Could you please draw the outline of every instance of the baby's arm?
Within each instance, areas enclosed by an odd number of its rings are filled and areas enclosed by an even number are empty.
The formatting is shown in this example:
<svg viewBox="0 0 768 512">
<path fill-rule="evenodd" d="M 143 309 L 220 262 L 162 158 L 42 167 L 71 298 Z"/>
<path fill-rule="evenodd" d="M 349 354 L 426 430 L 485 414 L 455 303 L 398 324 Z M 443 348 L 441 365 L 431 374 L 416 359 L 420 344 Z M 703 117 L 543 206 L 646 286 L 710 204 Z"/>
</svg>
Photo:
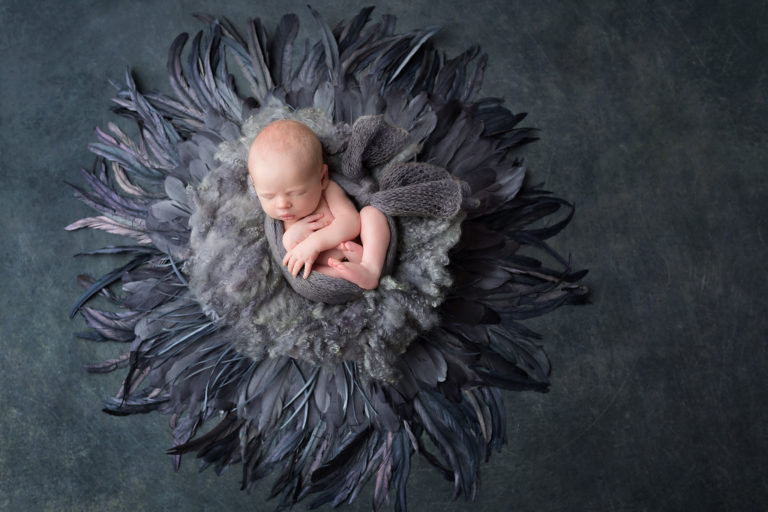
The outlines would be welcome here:
<svg viewBox="0 0 768 512">
<path fill-rule="evenodd" d="M 332 249 L 342 242 L 356 238 L 360 233 L 361 226 L 360 215 L 352 202 L 341 187 L 333 181 L 330 181 L 324 193 L 324 197 L 333 217 L 333 221 L 327 226 L 312 233 L 307 239 L 317 243 L 320 251 Z"/>
<path fill-rule="evenodd" d="M 318 255 L 323 251 L 331 249 L 337 246 L 342 242 L 353 239 L 360 234 L 360 216 L 354 205 L 340 186 L 332 181 L 330 181 L 324 193 L 324 197 L 334 219 L 329 225 L 315 231 L 286 253 L 283 264 L 287 266 L 292 275 L 296 276 L 304 267 L 304 278 L 308 278 L 312 267 Z"/>
<path fill-rule="evenodd" d="M 314 232 L 326 226 L 328 222 L 324 217 L 324 213 L 313 213 L 301 219 L 286 229 L 283 235 L 282 240 L 284 248 L 288 251 L 292 249 Z"/>
</svg>

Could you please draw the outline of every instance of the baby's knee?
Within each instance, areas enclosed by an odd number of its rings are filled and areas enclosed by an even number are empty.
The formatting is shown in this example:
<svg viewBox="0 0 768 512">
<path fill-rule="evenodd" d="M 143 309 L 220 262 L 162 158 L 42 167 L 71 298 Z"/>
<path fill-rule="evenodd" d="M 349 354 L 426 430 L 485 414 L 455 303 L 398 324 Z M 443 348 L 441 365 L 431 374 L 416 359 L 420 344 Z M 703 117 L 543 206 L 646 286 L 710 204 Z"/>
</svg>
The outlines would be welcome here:
<svg viewBox="0 0 768 512">
<path fill-rule="evenodd" d="M 372 223 L 388 225 L 386 217 L 380 210 L 372 206 L 364 206 L 360 211 L 361 223 Z"/>
<path fill-rule="evenodd" d="M 381 249 L 377 249 L 376 252 L 385 251 L 389 243 L 391 234 L 386 215 L 376 208 L 371 206 L 366 206 L 360 211 L 361 227 L 361 240 L 364 247 L 371 248 L 371 244 L 375 244 L 376 247 L 381 246 Z"/>
</svg>

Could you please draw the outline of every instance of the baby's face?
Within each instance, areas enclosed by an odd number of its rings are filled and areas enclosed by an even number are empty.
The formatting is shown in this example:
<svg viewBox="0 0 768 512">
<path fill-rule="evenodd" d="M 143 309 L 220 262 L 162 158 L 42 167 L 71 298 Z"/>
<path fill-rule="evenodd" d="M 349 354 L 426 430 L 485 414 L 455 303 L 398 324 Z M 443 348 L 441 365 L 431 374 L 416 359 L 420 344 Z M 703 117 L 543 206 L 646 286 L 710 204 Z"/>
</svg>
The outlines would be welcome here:
<svg viewBox="0 0 768 512">
<path fill-rule="evenodd" d="M 320 203 L 327 179 L 327 167 L 323 164 L 317 165 L 308 162 L 302 155 L 276 151 L 266 151 L 261 153 L 249 162 L 249 173 L 262 208 L 268 216 L 281 221 L 294 222 L 314 212 Z"/>
</svg>

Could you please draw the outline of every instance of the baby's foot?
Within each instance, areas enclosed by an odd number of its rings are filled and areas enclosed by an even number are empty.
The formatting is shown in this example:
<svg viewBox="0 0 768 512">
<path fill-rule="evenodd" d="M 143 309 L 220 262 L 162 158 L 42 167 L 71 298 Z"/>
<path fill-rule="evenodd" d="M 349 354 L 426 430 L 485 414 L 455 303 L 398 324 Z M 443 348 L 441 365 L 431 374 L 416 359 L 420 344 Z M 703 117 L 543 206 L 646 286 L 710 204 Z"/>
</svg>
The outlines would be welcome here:
<svg viewBox="0 0 768 512">
<path fill-rule="evenodd" d="M 342 278 L 355 284 L 361 288 L 370 290 L 377 288 L 379 281 L 380 273 L 362 264 L 349 261 L 343 262 L 329 257 L 328 266 L 335 270 Z"/>
<path fill-rule="evenodd" d="M 363 248 L 361 245 L 351 241 L 347 241 L 339 244 L 338 247 L 344 254 L 344 257 L 349 261 L 355 263 L 361 263 L 363 254 Z"/>
</svg>

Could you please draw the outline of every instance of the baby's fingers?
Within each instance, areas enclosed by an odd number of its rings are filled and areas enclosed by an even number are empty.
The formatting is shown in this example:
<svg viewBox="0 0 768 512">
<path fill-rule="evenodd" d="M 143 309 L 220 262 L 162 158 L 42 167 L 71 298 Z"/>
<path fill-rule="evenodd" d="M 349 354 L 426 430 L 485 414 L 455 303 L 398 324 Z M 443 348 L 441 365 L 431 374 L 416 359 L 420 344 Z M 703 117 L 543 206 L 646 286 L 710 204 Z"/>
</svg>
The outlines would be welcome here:
<svg viewBox="0 0 768 512">
<path fill-rule="evenodd" d="M 290 252 L 287 252 L 283 259 L 283 265 L 287 267 L 287 269 L 294 277 L 297 275 L 300 268 L 294 271 L 295 268 L 298 262 L 296 256 Z"/>
<path fill-rule="evenodd" d="M 290 261 L 288 269 L 292 276 L 297 277 L 297 276 L 301 270 L 303 263 L 299 260 L 295 260 L 291 262 Z"/>
<path fill-rule="evenodd" d="M 309 223 L 308 225 L 311 229 L 316 230 L 324 227 L 328 225 L 330 223 L 325 219 L 319 219 Z"/>
</svg>

